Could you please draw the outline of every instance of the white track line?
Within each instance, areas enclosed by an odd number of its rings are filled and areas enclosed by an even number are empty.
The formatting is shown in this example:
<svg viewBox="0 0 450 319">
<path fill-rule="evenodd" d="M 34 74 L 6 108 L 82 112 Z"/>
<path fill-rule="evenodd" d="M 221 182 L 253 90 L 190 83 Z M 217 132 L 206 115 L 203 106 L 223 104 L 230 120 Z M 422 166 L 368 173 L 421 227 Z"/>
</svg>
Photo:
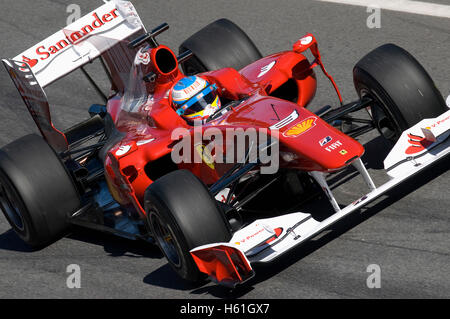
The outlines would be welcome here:
<svg viewBox="0 0 450 319">
<path fill-rule="evenodd" d="M 405 0 L 316 0 L 316 1 L 337 3 L 350 5 L 363 6 L 365 7 L 374 6 L 380 7 L 382 9 L 424 15 L 447 18 L 450 18 L 450 6 L 448 5 L 438 4 L 419 1 Z"/>
</svg>

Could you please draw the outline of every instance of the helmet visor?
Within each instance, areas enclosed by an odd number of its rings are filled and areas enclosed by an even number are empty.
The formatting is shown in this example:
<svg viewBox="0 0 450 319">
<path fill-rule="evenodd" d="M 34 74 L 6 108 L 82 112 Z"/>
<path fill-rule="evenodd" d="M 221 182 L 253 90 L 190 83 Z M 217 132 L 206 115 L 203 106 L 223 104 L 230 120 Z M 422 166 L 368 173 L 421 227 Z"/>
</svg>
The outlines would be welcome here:
<svg viewBox="0 0 450 319">
<path fill-rule="evenodd" d="M 212 91 L 200 98 L 188 108 L 185 110 L 184 115 L 187 116 L 203 111 L 207 106 L 213 103 L 217 96 L 217 93 L 214 91 Z"/>
</svg>

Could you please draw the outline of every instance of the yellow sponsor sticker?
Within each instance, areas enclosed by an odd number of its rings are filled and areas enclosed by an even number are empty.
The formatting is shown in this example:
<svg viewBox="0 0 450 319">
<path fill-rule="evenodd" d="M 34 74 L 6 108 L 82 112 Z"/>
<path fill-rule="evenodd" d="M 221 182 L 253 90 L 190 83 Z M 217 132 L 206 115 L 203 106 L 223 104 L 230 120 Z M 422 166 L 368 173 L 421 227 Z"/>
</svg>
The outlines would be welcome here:
<svg viewBox="0 0 450 319">
<path fill-rule="evenodd" d="M 206 165 L 212 169 L 215 169 L 214 163 L 214 159 L 210 151 L 205 145 L 200 144 L 195 146 L 195 149 L 201 157 L 203 161 Z"/>
<path fill-rule="evenodd" d="M 316 125 L 316 122 L 315 124 L 317 118 L 313 117 L 308 117 L 308 118 L 292 126 L 282 134 L 286 137 L 296 137 L 308 131 Z"/>
</svg>

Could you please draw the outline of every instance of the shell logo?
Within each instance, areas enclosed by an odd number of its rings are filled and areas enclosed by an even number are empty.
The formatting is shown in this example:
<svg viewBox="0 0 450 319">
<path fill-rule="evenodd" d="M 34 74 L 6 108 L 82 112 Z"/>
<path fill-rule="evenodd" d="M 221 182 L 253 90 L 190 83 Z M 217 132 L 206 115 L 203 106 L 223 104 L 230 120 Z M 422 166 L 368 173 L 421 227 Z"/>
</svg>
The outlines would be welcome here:
<svg viewBox="0 0 450 319">
<path fill-rule="evenodd" d="M 38 62 L 38 60 L 36 59 L 31 59 L 23 55 L 22 58 L 23 62 L 24 62 L 28 64 L 30 68 L 34 67 Z"/>
<path fill-rule="evenodd" d="M 282 134 L 286 137 L 296 137 L 308 131 L 316 125 L 316 117 L 308 117 L 308 118 L 299 123 L 296 124 L 292 126 Z"/>
</svg>

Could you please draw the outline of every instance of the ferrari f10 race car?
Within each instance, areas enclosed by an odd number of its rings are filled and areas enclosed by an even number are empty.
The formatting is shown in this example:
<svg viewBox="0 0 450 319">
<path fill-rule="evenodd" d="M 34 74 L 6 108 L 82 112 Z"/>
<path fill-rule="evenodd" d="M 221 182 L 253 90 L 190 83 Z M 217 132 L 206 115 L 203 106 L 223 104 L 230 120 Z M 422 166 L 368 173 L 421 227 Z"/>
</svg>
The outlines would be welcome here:
<svg viewBox="0 0 450 319">
<path fill-rule="evenodd" d="M 294 43 L 292 49 L 264 57 L 244 31 L 227 19 L 220 19 L 206 26 L 180 44 L 178 56 L 168 47 L 157 42 L 156 37 L 170 27 L 165 23 L 148 32 L 129 1 L 110 1 L 12 59 L 3 59 L 3 63 L 41 134 L 26 135 L 0 149 L 0 206 L 12 228 L 29 245 L 41 247 L 59 239 L 73 224 L 130 238 L 144 240 L 158 245 L 176 273 L 186 280 L 196 282 L 208 277 L 215 282 L 230 287 L 242 284 L 254 276 L 252 264 L 270 262 L 323 231 L 339 220 L 354 212 L 450 153 L 450 110 L 429 75 L 412 55 L 394 44 L 387 44 L 373 50 L 356 63 L 353 73 L 358 100 L 345 105 L 334 79 L 326 72 L 315 35 L 307 34 Z M 89 108 L 90 118 L 62 132 L 54 127 L 47 98 L 43 88 L 79 68 L 105 101 L 105 105 L 95 104 Z M 375 184 L 361 158 L 365 150 L 356 138 L 374 129 L 394 146 L 383 162 L 388 181 L 380 186 Z M 350 167 L 359 173 L 367 188 L 366 194 L 346 205 L 338 203 L 327 178 Z M 317 89 L 316 69 L 321 69 L 337 93 L 339 106 L 325 106 L 314 112 L 309 110 Z M 95 61 L 101 65 L 111 83 L 110 92 L 105 95 L 84 67 Z M 300 210 L 301 203 L 326 197 L 328 210 L 302 212 L 281 206 L 290 201 Z M 268 211 L 257 205 L 263 195 L 275 187 L 288 199 L 271 198 L 277 209 Z M 367 110 L 368 118 L 358 118 L 356 111 Z M 194 101 L 190 95 L 193 89 L 199 92 Z"/>
</svg>

